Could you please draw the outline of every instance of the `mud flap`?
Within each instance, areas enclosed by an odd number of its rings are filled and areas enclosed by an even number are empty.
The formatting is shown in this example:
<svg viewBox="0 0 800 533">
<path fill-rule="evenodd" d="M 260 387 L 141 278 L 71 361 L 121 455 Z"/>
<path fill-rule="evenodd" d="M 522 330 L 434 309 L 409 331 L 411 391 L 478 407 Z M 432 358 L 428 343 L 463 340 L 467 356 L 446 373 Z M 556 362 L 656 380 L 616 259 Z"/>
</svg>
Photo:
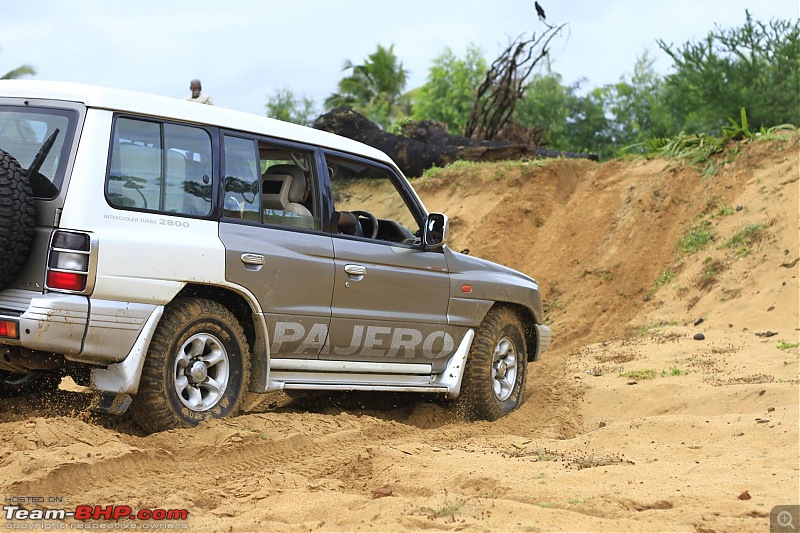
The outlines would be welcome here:
<svg viewBox="0 0 800 533">
<path fill-rule="evenodd" d="M 91 412 L 107 414 L 121 415 L 126 412 L 132 401 L 131 396 L 125 393 L 101 392 L 95 392 L 90 405 Z"/>
</svg>

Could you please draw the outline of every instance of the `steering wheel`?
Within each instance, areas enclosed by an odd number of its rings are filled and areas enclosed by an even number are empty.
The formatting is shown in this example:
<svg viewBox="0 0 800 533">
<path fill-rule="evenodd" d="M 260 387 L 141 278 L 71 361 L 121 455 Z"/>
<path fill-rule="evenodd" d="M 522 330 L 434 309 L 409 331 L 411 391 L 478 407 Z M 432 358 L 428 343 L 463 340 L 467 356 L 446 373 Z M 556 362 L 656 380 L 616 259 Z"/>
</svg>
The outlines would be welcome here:
<svg viewBox="0 0 800 533">
<path fill-rule="evenodd" d="M 371 223 L 372 227 L 372 233 L 370 238 L 375 239 L 377 236 L 379 227 L 378 226 L 378 219 L 370 212 L 362 210 L 355 210 L 350 212 L 357 217 L 363 217 L 369 219 Z"/>
</svg>

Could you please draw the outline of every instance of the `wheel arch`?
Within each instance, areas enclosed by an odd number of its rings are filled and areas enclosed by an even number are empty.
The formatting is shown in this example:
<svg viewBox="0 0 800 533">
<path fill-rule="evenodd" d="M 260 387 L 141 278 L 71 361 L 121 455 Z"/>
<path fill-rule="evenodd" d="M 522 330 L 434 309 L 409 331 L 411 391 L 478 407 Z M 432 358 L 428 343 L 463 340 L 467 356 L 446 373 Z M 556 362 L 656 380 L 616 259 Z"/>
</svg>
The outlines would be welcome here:
<svg viewBox="0 0 800 533">
<path fill-rule="evenodd" d="M 526 358 L 529 363 L 539 359 L 538 346 L 538 331 L 536 327 L 537 321 L 535 313 L 529 308 L 521 304 L 509 302 L 498 301 L 494 303 L 490 310 L 494 310 L 500 308 L 506 308 L 511 310 L 520 320 L 522 324 L 526 343 Z"/>
<path fill-rule="evenodd" d="M 259 320 L 261 313 L 246 296 L 230 288 L 198 284 L 186 284 L 175 297 L 203 298 L 214 301 L 227 308 L 235 317 L 242 327 L 250 349 L 250 375 L 248 389 L 253 392 L 262 392 L 266 391 L 269 354 L 268 349 L 266 325 L 263 319 Z"/>
</svg>

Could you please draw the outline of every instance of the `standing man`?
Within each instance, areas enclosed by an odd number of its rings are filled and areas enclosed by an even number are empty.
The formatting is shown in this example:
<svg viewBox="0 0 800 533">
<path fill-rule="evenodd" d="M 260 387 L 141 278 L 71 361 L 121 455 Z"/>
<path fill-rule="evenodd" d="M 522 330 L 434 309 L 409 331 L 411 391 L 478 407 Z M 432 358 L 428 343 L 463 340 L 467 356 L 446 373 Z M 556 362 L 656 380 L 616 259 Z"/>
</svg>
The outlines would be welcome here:
<svg viewBox="0 0 800 533">
<path fill-rule="evenodd" d="M 201 82 L 197 79 L 193 79 L 190 83 L 190 93 L 185 99 L 185 100 L 203 104 L 213 105 L 212 98 L 208 95 L 201 95 L 202 87 Z"/>
</svg>

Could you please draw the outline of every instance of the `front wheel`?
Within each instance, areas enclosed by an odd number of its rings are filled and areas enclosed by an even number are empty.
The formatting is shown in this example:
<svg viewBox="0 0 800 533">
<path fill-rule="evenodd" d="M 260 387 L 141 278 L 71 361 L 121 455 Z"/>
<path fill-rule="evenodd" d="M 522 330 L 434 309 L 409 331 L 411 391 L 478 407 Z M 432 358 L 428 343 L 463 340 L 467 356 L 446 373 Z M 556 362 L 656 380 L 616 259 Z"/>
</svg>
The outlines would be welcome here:
<svg viewBox="0 0 800 533">
<path fill-rule="evenodd" d="M 144 365 L 138 392 L 130 409 L 138 425 L 151 432 L 183 427 L 191 427 L 206 419 L 233 416 L 239 412 L 248 383 L 249 369 L 249 348 L 241 325 L 227 308 L 208 299 L 177 299 L 168 306 L 154 333 Z"/>
<path fill-rule="evenodd" d="M 522 325 L 518 316 L 508 308 L 491 309 L 477 331 L 467 360 L 460 394 L 454 407 L 468 417 L 474 419 L 495 420 L 516 409 L 522 403 L 526 374 L 527 351 Z"/>
</svg>

